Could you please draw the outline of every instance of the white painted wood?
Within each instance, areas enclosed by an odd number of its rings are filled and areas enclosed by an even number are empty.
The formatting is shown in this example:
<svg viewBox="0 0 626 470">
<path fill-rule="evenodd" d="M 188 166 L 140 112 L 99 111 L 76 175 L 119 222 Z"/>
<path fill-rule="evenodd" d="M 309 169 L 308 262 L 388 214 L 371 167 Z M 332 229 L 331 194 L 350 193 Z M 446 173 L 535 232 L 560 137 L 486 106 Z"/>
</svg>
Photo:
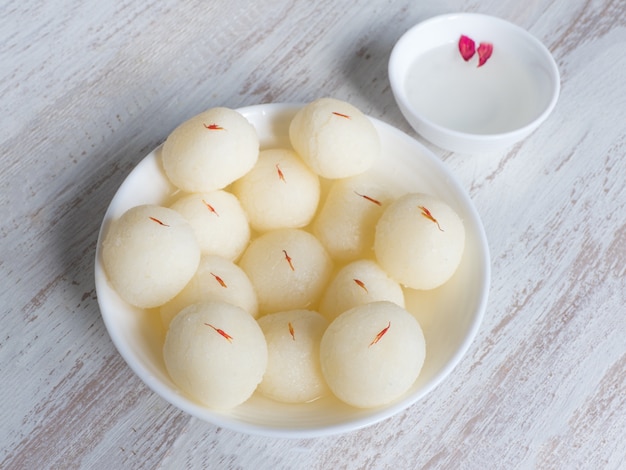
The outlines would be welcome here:
<svg viewBox="0 0 626 470">
<path fill-rule="evenodd" d="M 484 0 L 411 1 L 405 0 L 232 2 L 118 1 L 102 2 L 10 0 L 0 7 L 0 310 L 2 329 L 0 335 L 0 469 L 52 468 L 315 468 L 557 468 L 626 469 L 626 60 L 626 4 L 621 0 Z M 332 438 L 293 441 L 241 435 L 190 418 L 149 391 L 121 359 L 107 335 L 97 307 L 92 270 L 97 231 L 110 198 L 131 168 L 180 121 L 212 105 L 239 106 L 268 102 L 308 101 L 325 94 L 348 100 L 366 112 L 414 135 L 393 102 L 386 75 L 387 58 L 395 41 L 408 27 L 429 16 L 454 11 L 474 11 L 500 16 L 530 30 L 552 50 L 562 73 L 562 95 L 553 116 L 535 133 L 510 151 L 477 157 L 446 153 L 432 147 L 461 179 L 475 201 L 488 234 L 493 262 L 493 283 L 486 318 L 468 354 L 446 382 L 406 412 L 369 428 Z"/>
</svg>

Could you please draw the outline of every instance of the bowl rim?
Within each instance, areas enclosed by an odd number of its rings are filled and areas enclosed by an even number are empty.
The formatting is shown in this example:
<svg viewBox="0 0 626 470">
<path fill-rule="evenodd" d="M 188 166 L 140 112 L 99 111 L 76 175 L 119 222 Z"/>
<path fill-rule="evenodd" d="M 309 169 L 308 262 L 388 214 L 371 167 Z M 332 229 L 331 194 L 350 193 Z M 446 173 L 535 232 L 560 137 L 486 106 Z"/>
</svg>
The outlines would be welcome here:
<svg viewBox="0 0 626 470">
<path fill-rule="evenodd" d="M 393 94 L 402 111 L 406 108 L 417 119 L 430 128 L 439 133 L 448 135 L 456 139 L 461 139 L 476 142 L 482 142 L 500 140 L 517 140 L 517 136 L 522 136 L 529 133 L 545 121 L 555 108 L 561 91 L 561 81 L 558 66 L 554 58 L 546 46 L 538 39 L 528 31 L 520 26 L 499 17 L 478 13 L 457 12 L 430 17 L 414 25 L 404 32 L 393 46 L 388 63 L 388 75 Z M 504 132 L 478 134 L 469 132 L 458 131 L 437 123 L 427 117 L 412 106 L 407 98 L 404 83 L 405 75 L 400 75 L 397 70 L 403 62 L 400 57 L 400 52 L 410 44 L 409 40 L 416 31 L 437 23 L 468 20 L 478 19 L 509 28 L 512 32 L 530 43 L 536 50 L 540 51 L 543 59 L 543 65 L 547 67 L 549 74 L 551 87 L 549 100 L 541 113 L 528 123 L 523 126 Z"/>
<path fill-rule="evenodd" d="M 436 372 L 419 392 L 403 396 L 399 401 L 345 422 L 292 428 L 277 426 L 268 426 L 242 421 L 229 414 L 212 410 L 195 403 L 172 388 L 165 386 L 155 374 L 145 367 L 137 355 L 118 332 L 119 327 L 106 312 L 104 301 L 99 294 L 97 299 L 103 320 L 108 333 L 116 348 L 126 363 L 145 385 L 167 402 L 193 417 L 224 428 L 251 435 L 295 439 L 323 437 L 349 432 L 373 425 L 391 417 L 407 409 L 428 394 L 449 376 L 452 371 L 467 353 L 477 334 L 484 318 L 491 281 L 491 262 L 487 239 L 483 224 L 473 202 L 456 177 L 437 156 L 412 137 L 387 123 L 368 116 L 374 123 L 421 150 L 430 163 L 446 175 L 446 183 L 462 196 L 467 209 L 466 218 L 470 219 L 476 230 L 477 245 L 480 250 L 478 258 L 483 275 L 480 292 L 477 293 L 477 305 L 462 341 L 444 366 Z M 246 117 L 250 113 L 259 113 L 274 116 L 278 113 L 292 113 L 304 105 L 299 103 L 274 103 L 249 106 L 235 109 Z M 101 244 L 110 215 L 110 208 L 117 194 L 117 190 L 108 207 L 99 230 L 96 248 L 94 272 L 97 292 L 98 286 L 107 281 L 100 261 L 101 253 Z M 121 184 L 118 191 L 136 169 L 162 146 L 158 146 L 150 152 L 134 167 Z"/>
</svg>

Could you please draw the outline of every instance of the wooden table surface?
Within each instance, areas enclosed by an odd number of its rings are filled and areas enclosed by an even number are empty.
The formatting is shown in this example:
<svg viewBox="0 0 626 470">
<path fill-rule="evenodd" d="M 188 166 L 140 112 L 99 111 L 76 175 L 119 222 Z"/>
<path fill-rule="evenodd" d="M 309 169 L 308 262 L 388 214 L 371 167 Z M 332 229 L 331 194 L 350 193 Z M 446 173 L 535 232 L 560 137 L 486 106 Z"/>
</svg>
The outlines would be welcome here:
<svg viewBox="0 0 626 470">
<path fill-rule="evenodd" d="M 0 8 L 0 274 L 2 281 L 0 296 L 0 468 L 319 469 L 356 468 L 512 469 L 626 469 L 626 55 L 626 3 L 622 0 L 423 0 L 337 0 L 256 2 L 232 1 L 107 1 L 103 2 L 8 0 Z M 493 276 L 486 317 L 470 350 L 450 376 L 427 397 L 395 417 L 356 432 L 326 438 L 291 440 L 243 435 L 192 418 L 155 395 L 131 371 L 110 341 L 98 309 L 93 276 L 97 232 L 109 201 L 129 171 L 181 121 L 211 106 L 237 107 L 270 102 L 306 102 L 322 96 L 336 96 L 419 139 L 400 114 L 388 85 L 387 62 L 393 44 L 410 26 L 433 15 L 459 11 L 495 14 L 527 29 L 551 50 L 561 71 L 562 93 L 554 113 L 533 135 L 509 150 L 481 156 L 456 155 L 428 145 L 460 179 L 479 210 L 489 239 Z"/>
</svg>

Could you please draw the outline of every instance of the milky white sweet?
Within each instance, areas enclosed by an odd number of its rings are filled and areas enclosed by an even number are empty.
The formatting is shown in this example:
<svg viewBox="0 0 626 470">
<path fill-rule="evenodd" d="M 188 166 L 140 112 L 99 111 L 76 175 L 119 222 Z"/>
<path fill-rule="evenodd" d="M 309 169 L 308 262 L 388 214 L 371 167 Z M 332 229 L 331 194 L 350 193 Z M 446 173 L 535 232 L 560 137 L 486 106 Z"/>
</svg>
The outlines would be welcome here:
<svg viewBox="0 0 626 470">
<path fill-rule="evenodd" d="M 385 271 L 373 260 L 357 260 L 341 268 L 326 288 L 319 306 L 319 312 L 332 322 L 338 315 L 356 306 L 372 302 L 386 300 L 405 308 L 404 294 L 400 284 L 389 277 Z"/>
<path fill-rule="evenodd" d="M 264 231 L 282 228 L 299 228 L 307 225 L 312 219 L 317 209 L 320 196 L 320 188 L 319 177 L 309 169 L 293 151 L 288 149 L 269 149 L 260 152 L 258 161 L 252 170 L 234 183 L 233 191 L 239 199 L 249 218 L 251 226 L 258 231 Z"/>
<path fill-rule="evenodd" d="M 318 398 L 329 392 L 322 374 L 319 356 L 319 349 L 321 338 L 328 324 L 327 320 L 317 312 L 309 310 L 293 310 L 265 315 L 258 322 L 265 336 L 268 348 L 268 362 L 266 371 L 262 381 L 257 388 L 259 392 L 277 401 L 289 403 L 305 403 Z"/>
<path fill-rule="evenodd" d="M 250 281 L 242 269 L 232 261 L 217 255 L 205 255 L 201 257 L 197 271 L 188 283 L 178 295 L 168 302 L 160 307 L 160 313 L 163 324 L 167 327 L 173 318 L 184 308 L 192 304 L 210 300 L 220 300 L 240 307 L 256 318 L 258 314 L 258 304 L 256 294 Z"/>
<path fill-rule="evenodd" d="M 259 309 L 262 314 L 297 309 L 314 308 L 328 280 L 332 270 L 332 261 L 320 242 L 311 234 L 301 229 L 281 229 L 268 232 L 251 241 L 239 262 L 240 267 L 246 272 L 256 291 L 259 304 Z"/>
<path fill-rule="evenodd" d="M 170 207 L 180 213 L 186 218 L 193 228 L 201 250 L 203 254 L 216 254 L 231 260 L 238 259 L 250 240 L 250 228 L 246 214 L 237 198 L 231 193 L 221 190 L 217 190 L 207 193 L 194 193 L 186 195 L 176 200 Z"/>
<path fill-rule="evenodd" d="M 367 173 L 361 175 L 333 181 L 324 203 L 313 224 L 313 232 L 322 243 L 333 258 L 337 260 L 348 261 L 373 255 L 374 236 L 376 224 L 386 205 L 392 198 L 391 191 L 388 187 L 381 184 L 372 174 Z"/>
<path fill-rule="evenodd" d="M 314 172 L 326 178 L 343 178 L 362 173 L 370 168 L 380 153 L 381 148 L 379 136 L 372 122 L 356 107 L 346 102 L 331 98 L 321 98 L 306 105 L 297 112 L 290 124 L 289 135 L 292 146 Z"/>
<path fill-rule="evenodd" d="M 179 125 L 167 138 L 162 149 L 162 160 L 165 173 L 174 185 L 187 192 L 206 192 L 222 189 L 249 171 L 257 161 L 259 149 L 259 140 L 255 128 L 237 111 L 221 107 L 210 109 L 193 117 Z"/>
<path fill-rule="evenodd" d="M 129 209 L 118 219 L 112 222 L 102 243 L 102 258 L 103 266 L 109 280 L 121 298 L 130 304 L 142 308 L 150 308 L 159 306 L 170 300 L 181 291 L 194 274 L 198 266 L 200 258 L 200 250 L 191 226 L 183 216 L 171 209 L 155 205 L 141 205 Z"/>
<path fill-rule="evenodd" d="M 391 302 L 383 301 L 359 306 L 345 312 L 335 319 L 326 330 L 321 341 L 320 352 L 322 371 L 327 383 L 334 394 L 341 400 L 355 407 L 366 408 L 385 405 L 401 397 L 413 384 L 420 373 L 426 354 L 424 337 L 420 326 L 415 317 L 401 307 Z"/>
<path fill-rule="evenodd" d="M 430 289 L 438 287 L 450 279 L 457 269 L 461 261 L 465 244 L 465 230 L 462 220 L 450 206 L 439 198 L 425 194 L 413 193 L 403 196 L 389 205 L 379 220 L 376 228 L 375 241 L 375 254 L 380 265 L 394 279 L 404 285 L 416 289 Z"/>
<path fill-rule="evenodd" d="M 242 403 L 250 397 L 262 379 L 267 365 L 267 347 L 264 336 L 255 319 L 241 308 L 219 301 L 211 301 L 188 306 L 172 320 L 167 333 L 163 349 L 163 355 L 167 371 L 173 381 L 180 389 L 203 405 L 215 409 L 229 409 Z"/>
</svg>

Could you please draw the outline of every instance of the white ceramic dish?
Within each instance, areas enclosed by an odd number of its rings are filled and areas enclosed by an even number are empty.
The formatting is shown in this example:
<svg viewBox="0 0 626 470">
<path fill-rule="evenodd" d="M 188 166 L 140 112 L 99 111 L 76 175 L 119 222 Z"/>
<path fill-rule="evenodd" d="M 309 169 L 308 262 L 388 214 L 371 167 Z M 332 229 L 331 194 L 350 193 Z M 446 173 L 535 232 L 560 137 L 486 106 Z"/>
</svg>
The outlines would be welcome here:
<svg viewBox="0 0 626 470">
<path fill-rule="evenodd" d="M 407 31 L 394 46 L 389 60 L 388 73 L 394 96 L 402 113 L 414 129 L 425 138 L 441 148 L 463 153 L 478 153 L 505 149 L 526 137 L 545 121 L 555 107 L 560 91 L 560 80 L 557 65 L 547 48 L 526 30 L 501 19 L 485 15 L 460 13 L 439 16 L 423 21 Z M 474 39 L 477 48 L 481 41 L 493 44 L 493 54 L 483 66 L 478 67 L 478 55 L 466 62 L 458 51 L 458 43 L 462 34 Z"/>
<path fill-rule="evenodd" d="M 100 229 L 95 262 L 95 278 L 98 301 L 103 319 L 113 342 L 130 367 L 151 389 L 173 405 L 198 418 L 216 425 L 246 433 L 295 438 L 313 437 L 349 431 L 369 425 L 394 415 L 413 404 L 437 386 L 452 370 L 466 352 L 477 331 L 485 310 L 490 280 L 490 266 L 486 237 L 479 217 L 472 203 L 455 178 L 438 158 L 416 141 L 398 130 L 377 120 L 373 120 L 382 140 L 383 155 L 371 170 L 403 192 L 421 191 L 439 195 L 454 207 L 464 220 L 467 234 L 466 250 L 460 267 L 452 280 L 439 289 L 427 293 L 407 292 L 407 304 L 421 322 L 427 342 L 427 357 L 420 377 L 405 396 L 391 405 L 375 409 L 357 409 L 348 406 L 331 397 L 300 405 L 280 404 L 256 394 L 247 402 L 228 412 L 216 412 L 201 406 L 186 397 L 171 381 L 165 369 L 161 350 L 164 334 L 158 312 L 145 311 L 131 307 L 121 300 L 108 282 L 101 263 L 100 244 L 110 222 L 132 206 L 144 203 L 164 204 L 173 190 L 160 166 L 160 148 L 148 154 L 126 178 L 111 202 Z M 299 106 L 284 104 L 250 106 L 239 110 L 257 129 L 263 148 L 288 145 L 288 124 Z"/>
</svg>

